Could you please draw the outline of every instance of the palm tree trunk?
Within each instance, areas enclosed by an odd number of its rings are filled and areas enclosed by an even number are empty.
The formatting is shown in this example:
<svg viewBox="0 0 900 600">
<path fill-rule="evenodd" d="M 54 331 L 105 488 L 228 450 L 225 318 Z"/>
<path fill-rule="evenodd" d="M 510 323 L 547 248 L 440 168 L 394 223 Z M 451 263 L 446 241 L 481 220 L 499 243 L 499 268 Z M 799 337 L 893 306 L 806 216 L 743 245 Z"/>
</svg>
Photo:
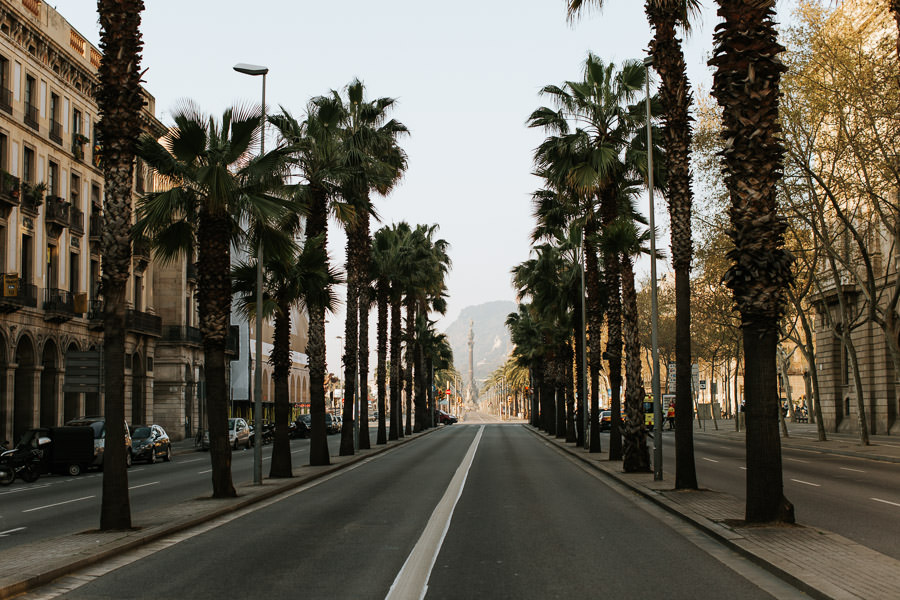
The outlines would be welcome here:
<svg viewBox="0 0 900 600">
<path fill-rule="evenodd" d="M 230 244 L 230 218 L 226 215 L 212 215 L 202 211 L 198 229 L 198 257 L 199 269 L 198 302 L 200 325 L 203 338 L 207 387 L 207 403 L 213 490 L 213 498 L 236 497 L 231 474 L 231 451 L 227 430 L 227 398 L 225 346 L 231 311 Z"/>
<path fill-rule="evenodd" d="M 577 396 L 577 407 L 575 411 L 576 446 L 584 447 L 584 424 L 586 404 L 586 391 L 584 387 L 584 378 L 582 356 L 584 349 L 581 335 L 584 325 L 582 321 L 581 310 L 581 306 L 576 306 L 575 311 L 575 325 L 574 329 L 575 351 L 575 372 Z"/>
<path fill-rule="evenodd" d="M 607 328 L 608 334 L 606 350 L 610 384 L 610 408 L 611 416 L 609 450 L 609 460 L 621 460 L 623 451 L 620 425 L 622 414 L 621 406 L 622 364 L 622 327 L 620 289 L 621 285 L 618 261 L 615 255 L 604 256 L 606 281 L 608 297 L 607 310 Z M 592 431 L 591 452 L 594 452 Z"/>
<path fill-rule="evenodd" d="M 362 280 L 359 245 L 361 237 L 361 224 L 357 223 L 348 229 L 346 246 L 347 260 L 347 286 L 344 349 L 344 395 L 343 399 L 341 439 L 339 456 L 354 455 L 354 403 L 356 398 L 358 369 L 358 336 L 360 301 L 359 303 L 360 284 Z"/>
<path fill-rule="evenodd" d="M 405 369 L 405 374 L 404 378 L 406 398 L 406 420 L 405 431 L 406 435 L 412 435 L 412 410 L 413 388 L 413 373 L 415 358 L 415 300 L 413 294 L 407 294 L 406 305 L 406 330 Z"/>
<path fill-rule="evenodd" d="M 625 404 L 626 412 L 623 466 L 624 472 L 650 472 L 650 463 L 643 407 L 644 394 L 640 349 L 640 339 L 638 325 L 637 297 L 634 284 L 634 277 L 632 260 L 624 255 L 621 260 L 622 274 L 623 324 L 626 359 L 626 397 Z"/>
<path fill-rule="evenodd" d="M 556 438 L 566 438 L 567 434 L 567 422 L 566 413 L 567 407 L 569 386 L 566 381 L 566 376 L 567 372 L 565 360 L 566 355 L 565 350 L 565 345 L 560 344 L 557 351 L 556 380 L 556 391 L 555 395 L 556 399 Z M 505 403 L 505 394 L 501 401 Z"/>
<path fill-rule="evenodd" d="M 289 385 L 288 381 L 291 365 L 290 328 L 290 305 L 282 304 L 274 317 L 274 330 L 273 349 L 271 358 L 273 366 L 275 424 L 275 436 L 273 446 L 269 478 L 287 478 L 292 477 L 291 453 L 288 429 L 290 410 Z M 262 435 L 261 424 L 259 424 L 257 442 L 262 444 Z"/>
<path fill-rule="evenodd" d="M 589 444 L 591 452 L 601 452 L 599 432 L 599 374 L 602 367 L 602 345 L 601 332 L 603 328 L 602 294 L 597 249 L 592 237 L 596 234 L 596 226 L 595 221 L 589 220 L 585 227 L 584 241 L 585 279 L 587 302 L 586 310 L 587 326 L 589 335 L 588 342 L 589 373 L 590 379 L 590 437 Z"/>
<path fill-rule="evenodd" d="M 310 416 L 311 422 L 309 466 L 321 466 L 330 464 L 325 417 L 326 410 L 325 377 L 327 367 L 325 355 L 325 308 L 308 302 L 309 322 L 309 333 L 307 345 L 307 354 L 309 358 L 310 388 Z M 321 236 L 321 247 L 324 252 L 327 247 L 327 195 L 321 190 L 313 190 L 310 211 L 307 221 L 307 239 L 317 239 Z"/>
<path fill-rule="evenodd" d="M 675 35 L 681 6 L 672 7 L 670 3 L 647 0 L 645 10 L 655 34 L 650 46 L 655 68 L 660 75 L 661 81 L 659 92 L 665 112 L 665 127 L 663 131 L 666 151 L 667 191 L 671 229 L 671 243 L 675 283 L 676 325 L 675 347 L 676 377 L 676 422 L 689 423 L 693 421 L 693 410 L 691 394 L 691 359 L 690 270 L 692 254 L 691 227 L 690 221 L 692 201 L 690 166 L 691 129 L 689 111 L 692 96 L 686 70 L 681 42 Z M 693 446 L 693 427 L 679 427 L 676 431 L 676 489 L 697 489 L 697 482 Z"/>
<path fill-rule="evenodd" d="M 724 280 L 733 291 L 741 318 L 745 361 L 744 378 L 747 425 L 747 485 L 745 518 L 750 522 L 794 522 L 793 506 L 783 495 L 781 453 L 777 416 L 779 408 L 775 362 L 775 349 L 778 342 L 778 327 L 785 305 L 785 289 L 791 282 L 791 255 L 784 250 L 785 223 L 778 217 L 776 195 L 784 152 L 778 122 L 779 80 L 786 68 L 777 56 L 785 49 L 778 44 L 774 21 L 774 1 L 718 0 L 720 14 L 724 21 L 716 28 L 714 56 L 708 63 L 715 67 L 713 94 L 723 108 L 722 135 L 727 151 L 723 153 L 727 186 L 731 199 L 729 236 L 736 246 L 729 254 L 732 264 Z"/>
<path fill-rule="evenodd" d="M 360 376 L 358 428 L 359 434 L 359 449 L 371 449 L 368 425 L 368 382 L 369 360 L 369 312 L 371 305 L 371 300 L 369 286 L 365 285 L 361 289 L 359 309 L 359 370 Z M 368 271 L 368 267 L 364 268 Z"/>
<path fill-rule="evenodd" d="M 96 93 L 101 120 L 97 127 L 104 145 L 103 167 L 105 186 L 104 227 L 100 238 L 103 250 L 104 342 L 104 403 L 108 443 L 105 451 L 100 523 L 101 531 L 131 529 L 131 518 L 126 465 L 125 430 L 125 291 L 131 265 L 131 198 L 135 144 L 141 130 L 140 117 L 143 101 L 140 91 L 140 69 L 142 42 L 140 29 L 143 0 L 98 0 L 98 9 L 101 32 L 101 47 L 104 57 L 99 68 L 100 85 Z"/>
<path fill-rule="evenodd" d="M 391 300 L 390 367 L 391 372 L 390 383 L 390 393 L 391 415 L 389 439 L 396 440 L 402 437 L 401 390 L 402 386 L 401 371 L 401 306 L 400 297 Z"/>
<path fill-rule="evenodd" d="M 565 369 L 564 368 L 566 403 L 565 422 L 566 442 L 576 442 L 577 438 L 576 429 L 574 388 L 573 369 L 573 356 L 571 343 L 567 341 L 565 344 L 564 363 Z"/>
<path fill-rule="evenodd" d="M 378 414 L 378 422 L 377 445 L 387 444 L 386 419 L 385 408 L 386 410 L 387 349 L 388 307 L 387 282 L 379 281 L 377 289 L 377 373 L 376 379 Z"/>
</svg>

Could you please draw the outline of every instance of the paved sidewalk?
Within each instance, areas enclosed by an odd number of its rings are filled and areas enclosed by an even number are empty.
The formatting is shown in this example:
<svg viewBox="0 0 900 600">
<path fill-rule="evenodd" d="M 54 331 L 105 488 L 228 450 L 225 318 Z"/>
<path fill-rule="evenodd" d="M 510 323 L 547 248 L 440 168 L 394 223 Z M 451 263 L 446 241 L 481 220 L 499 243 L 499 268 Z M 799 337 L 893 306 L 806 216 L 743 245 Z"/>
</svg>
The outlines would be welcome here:
<svg viewBox="0 0 900 600">
<path fill-rule="evenodd" d="M 653 473 L 629 474 L 622 472 L 621 462 L 609 462 L 607 452 L 593 454 L 527 426 L 532 432 L 625 485 L 718 540 L 759 565 L 815 598 L 842 600 L 894 600 L 900 597 L 900 561 L 889 557 L 829 531 L 800 525 L 744 526 L 740 524 L 744 517 L 744 503 L 733 496 L 712 490 L 675 491 L 671 480 L 653 481 Z M 877 451 L 869 451 L 870 447 L 862 447 L 851 437 L 833 434 L 834 439 L 824 442 L 816 442 L 815 426 L 811 425 L 812 442 L 800 434 L 805 424 L 789 424 L 789 430 L 796 433 L 794 437 L 782 440 L 785 446 L 810 448 L 818 451 L 900 462 L 900 437 L 897 444 L 887 445 L 890 436 L 878 436 Z M 720 431 L 694 431 L 697 436 L 715 435 L 743 439 L 744 433 L 733 431 L 733 421 L 719 422 Z"/>
<path fill-rule="evenodd" d="M 85 531 L 20 546 L 9 552 L 4 552 L 0 567 L 0 599 L 10 598 L 48 583 L 56 579 L 102 561 L 273 497 L 283 492 L 293 489 L 438 430 L 434 428 L 367 450 L 360 451 L 352 457 L 330 456 L 331 465 L 318 467 L 302 466 L 293 468 L 294 477 L 289 479 L 265 479 L 262 486 L 248 484 L 236 486 L 238 497 L 229 499 L 200 498 L 139 513 L 132 515 L 133 530 L 116 532 Z M 177 442 L 172 445 L 177 453 L 194 452 L 192 439 L 189 443 Z"/>
</svg>

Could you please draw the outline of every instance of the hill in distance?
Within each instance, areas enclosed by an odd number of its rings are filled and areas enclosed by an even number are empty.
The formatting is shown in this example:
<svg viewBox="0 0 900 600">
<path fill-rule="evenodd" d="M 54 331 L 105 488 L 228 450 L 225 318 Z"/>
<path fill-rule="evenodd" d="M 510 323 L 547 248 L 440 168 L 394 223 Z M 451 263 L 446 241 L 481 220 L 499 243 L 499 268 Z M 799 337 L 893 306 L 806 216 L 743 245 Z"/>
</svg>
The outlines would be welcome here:
<svg viewBox="0 0 900 600">
<path fill-rule="evenodd" d="M 458 317 L 445 331 L 452 348 L 455 366 L 463 378 L 463 384 L 468 380 L 468 342 L 469 322 L 473 321 L 474 341 L 474 376 L 477 386 L 481 389 L 484 380 L 495 370 L 505 362 L 512 348 L 509 332 L 505 325 L 505 321 L 510 312 L 516 312 L 516 304 L 511 301 L 494 301 L 464 308 Z"/>
</svg>

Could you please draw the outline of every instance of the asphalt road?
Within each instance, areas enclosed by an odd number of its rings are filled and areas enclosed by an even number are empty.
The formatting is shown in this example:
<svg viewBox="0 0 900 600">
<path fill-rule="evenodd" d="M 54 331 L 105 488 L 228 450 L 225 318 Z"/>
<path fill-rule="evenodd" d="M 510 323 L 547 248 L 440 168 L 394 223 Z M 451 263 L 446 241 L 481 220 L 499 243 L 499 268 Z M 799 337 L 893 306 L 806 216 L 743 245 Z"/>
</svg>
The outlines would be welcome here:
<svg viewBox="0 0 900 600">
<path fill-rule="evenodd" d="M 795 506 L 795 515 L 798 522 L 832 531 L 896 559 L 900 559 L 900 464 L 835 455 L 782 447 L 782 464 L 785 495 Z M 701 434 L 694 435 L 695 460 L 699 486 L 725 492 L 743 500 L 746 496 L 745 465 L 745 447 L 743 442 Z M 664 476 L 674 484 L 675 473 L 674 452 L 674 432 L 664 431 Z M 602 447 L 607 448 L 608 433 L 604 438 Z M 719 426 L 732 427 L 731 422 Z"/>
<path fill-rule="evenodd" d="M 224 597 L 385 598 L 573 598 L 577 597 L 664 598 L 725 597 L 739 599 L 800 597 L 771 576 L 690 529 L 645 500 L 623 490 L 522 427 L 505 425 L 469 426 L 448 427 L 291 492 L 256 509 L 176 537 L 154 548 L 135 551 L 108 564 L 95 565 L 78 580 L 80 587 L 65 591 L 65 598 L 136 598 L 181 597 L 220 599 Z"/>
<path fill-rule="evenodd" d="M 98 526 L 102 493 L 102 473 L 94 471 L 75 477 L 56 475 L 43 476 L 35 483 L 26 483 L 17 478 L 9 487 L 0 487 L 0 548 L 6 550 L 21 544 L 74 532 L 94 529 Z M 193 498 L 212 494 L 210 460 L 208 452 L 192 452 L 175 456 L 172 461 L 153 464 L 136 463 L 128 471 L 132 515 L 162 504 L 173 504 Z M 252 465 L 253 449 L 232 451 L 232 477 L 235 484 L 252 480 Z M 291 442 L 293 464 L 299 465 L 308 463 L 309 440 L 299 439 Z M 267 477 L 272 445 L 263 446 L 263 474 Z M 340 435 L 329 435 L 328 439 L 332 456 L 339 452 Z M 370 430 L 373 447 L 377 430 Z"/>
</svg>

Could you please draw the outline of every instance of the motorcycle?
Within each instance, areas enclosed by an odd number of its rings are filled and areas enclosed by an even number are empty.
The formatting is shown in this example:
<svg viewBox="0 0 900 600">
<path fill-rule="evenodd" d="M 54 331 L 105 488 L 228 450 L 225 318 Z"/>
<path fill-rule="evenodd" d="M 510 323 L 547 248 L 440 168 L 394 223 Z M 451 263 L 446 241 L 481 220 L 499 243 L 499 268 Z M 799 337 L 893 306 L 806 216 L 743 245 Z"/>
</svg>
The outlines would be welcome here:
<svg viewBox="0 0 900 600">
<path fill-rule="evenodd" d="M 43 457 L 43 449 L 39 446 L 50 443 L 49 438 L 40 438 L 38 448 L 21 447 L 5 451 L 0 456 L 0 485 L 6 486 L 12 483 L 17 476 L 27 483 L 35 482 L 40 477 L 40 463 Z"/>
</svg>

